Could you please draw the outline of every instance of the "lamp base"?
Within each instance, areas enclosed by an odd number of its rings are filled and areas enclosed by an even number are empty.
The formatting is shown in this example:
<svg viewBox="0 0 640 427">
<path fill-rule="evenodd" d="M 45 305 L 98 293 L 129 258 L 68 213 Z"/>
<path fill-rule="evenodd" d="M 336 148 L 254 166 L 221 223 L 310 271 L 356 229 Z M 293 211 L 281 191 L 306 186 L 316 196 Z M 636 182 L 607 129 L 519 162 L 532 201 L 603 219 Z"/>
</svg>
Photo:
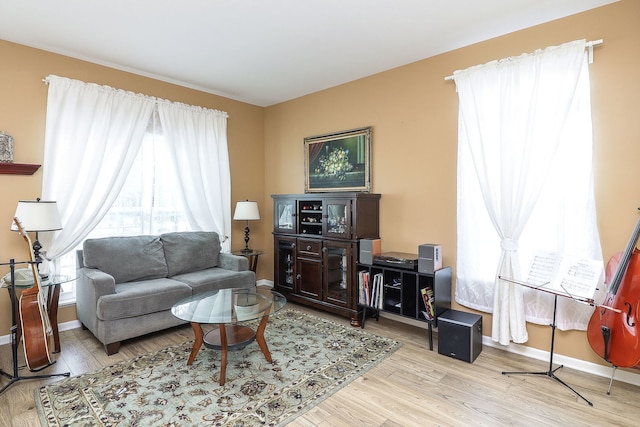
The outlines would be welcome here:
<svg viewBox="0 0 640 427">
<path fill-rule="evenodd" d="M 245 248 L 241 251 L 244 253 L 250 253 L 252 250 L 248 248 L 248 243 L 250 239 L 249 234 L 250 236 L 250 230 L 248 225 L 248 221 L 246 221 L 246 225 L 244 230 L 244 234 Z"/>
<path fill-rule="evenodd" d="M 50 274 L 46 273 L 40 272 L 40 266 L 43 261 L 43 259 L 40 253 L 42 246 L 38 239 L 38 233 L 36 230 L 35 239 L 32 246 L 34 258 L 34 261 L 36 265 L 36 269 L 38 272 L 41 280 L 47 280 Z"/>
</svg>

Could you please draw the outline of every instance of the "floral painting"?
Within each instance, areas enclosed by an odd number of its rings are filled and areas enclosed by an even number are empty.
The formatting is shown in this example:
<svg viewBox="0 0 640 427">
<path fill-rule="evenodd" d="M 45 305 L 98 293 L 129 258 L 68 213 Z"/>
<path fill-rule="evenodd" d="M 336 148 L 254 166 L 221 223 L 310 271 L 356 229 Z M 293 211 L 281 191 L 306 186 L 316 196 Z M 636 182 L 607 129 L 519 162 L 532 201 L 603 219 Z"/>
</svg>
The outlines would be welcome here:
<svg viewBox="0 0 640 427">
<path fill-rule="evenodd" d="M 366 127 L 342 132 L 305 138 L 305 192 L 352 191 L 360 191 L 367 192 L 371 191 L 371 139 L 372 127 Z"/>
</svg>

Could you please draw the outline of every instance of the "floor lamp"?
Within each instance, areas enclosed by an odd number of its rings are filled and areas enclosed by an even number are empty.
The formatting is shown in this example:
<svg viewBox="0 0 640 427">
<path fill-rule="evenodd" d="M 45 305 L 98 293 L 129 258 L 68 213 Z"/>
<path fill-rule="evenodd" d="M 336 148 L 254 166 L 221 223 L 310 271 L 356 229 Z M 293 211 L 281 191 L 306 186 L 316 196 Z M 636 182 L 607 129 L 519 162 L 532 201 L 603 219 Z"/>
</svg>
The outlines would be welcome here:
<svg viewBox="0 0 640 427">
<path fill-rule="evenodd" d="M 249 220 L 259 220 L 260 216 L 257 201 L 251 201 L 247 200 L 245 201 L 241 201 L 237 203 L 233 219 L 236 220 L 242 220 L 246 221 L 246 225 L 244 230 L 244 234 L 245 248 L 241 251 L 244 253 L 251 253 L 252 251 L 248 246 L 250 229 L 249 231 Z"/>
</svg>

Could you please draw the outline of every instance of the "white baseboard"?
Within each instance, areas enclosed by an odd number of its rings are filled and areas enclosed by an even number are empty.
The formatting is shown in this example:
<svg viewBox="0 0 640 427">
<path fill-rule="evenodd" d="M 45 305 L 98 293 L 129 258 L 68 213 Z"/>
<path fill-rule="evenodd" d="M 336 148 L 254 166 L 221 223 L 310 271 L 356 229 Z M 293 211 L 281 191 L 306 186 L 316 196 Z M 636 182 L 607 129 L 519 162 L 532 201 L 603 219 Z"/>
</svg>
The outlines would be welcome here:
<svg viewBox="0 0 640 427">
<path fill-rule="evenodd" d="M 81 323 L 77 320 L 72 320 L 74 321 L 65 322 L 58 325 L 58 328 L 59 332 L 60 332 L 77 328 L 81 327 Z M 4 336 L 0 336 L 0 345 L 11 344 L 10 335 L 2 335 Z"/>
<path fill-rule="evenodd" d="M 607 378 L 611 378 L 612 368 L 598 364 L 554 353 L 554 362 L 558 365 L 563 365 L 572 369 Z M 534 359 L 549 362 L 550 352 L 537 349 L 514 343 L 504 346 L 495 342 L 488 336 L 483 336 L 483 345 L 500 349 L 509 352 L 522 355 Z M 616 370 L 615 375 L 615 380 L 631 384 L 640 386 L 640 373 L 635 373 L 624 370 Z M 423 322 L 385 312 L 380 312 L 381 317 L 418 327 L 423 329 L 427 329 L 427 325 Z M 75 320 L 59 324 L 59 332 L 81 327 L 80 321 Z M 273 281 L 262 279 L 257 281 L 256 285 L 273 288 Z M 10 335 L 0 336 L 0 345 L 10 344 Z"/>
<path fill-rule="evenodd" d="M 553 357 L 554 367 L 561 365 L 565 366 L 569 368 L 610 379 L 614 368 L 610 366 L 606 366 L 554 353 Z M 549 362 L 550 352 L 529 347 L 519 344 L 511 343 L 505 346 L 493 341 L 491 337 L 483 336 L 483 345 L 489 346 L 525 356 L 534 359 Z M 615 370 L 615 380 L 636 385 L 640 385 L 640 374 L 620 369 Z"/>
<path fill-rule="evenodd" d="M 562 365 L 572 369 L 607 378 L 611 377 L 613 368 L 606 366 L 554 353 L 554 366 Z M 483 336 L 483 345 L 500 349 L 509 352 L 522 355 L 534 359 L 548 362 L 550 357 L 550 352 L 512 343 L 506 346 L 493 341 L 490 336 Z M 636 385 L 640 385 L 640 373 L 635 373 L 621 369 L 617 369 L 615 373 L 615 380 Z M 384 312 L 380 312 L 381 317 L 422 328 L 427 330 L 427 324 L 416 320 Z"/>
<path fill-rule="evenodd" d="M 261 279 L 256 282 L 256 286 L 263 286 L 271 288 L 273 288 L 273 281 L 268 280 L 264 279 Z"/>
</svg>

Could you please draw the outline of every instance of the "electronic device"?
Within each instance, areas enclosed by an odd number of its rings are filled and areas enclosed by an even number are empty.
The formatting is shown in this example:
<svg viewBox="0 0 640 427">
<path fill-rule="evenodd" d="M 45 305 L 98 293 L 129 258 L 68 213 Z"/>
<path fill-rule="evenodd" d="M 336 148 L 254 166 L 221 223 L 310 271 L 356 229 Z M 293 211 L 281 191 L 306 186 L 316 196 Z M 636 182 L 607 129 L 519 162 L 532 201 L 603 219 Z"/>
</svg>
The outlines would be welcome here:
<svg viewBox="0 0 640 427">
<path fill-rule="evenodd" d="M 405 253 L 399 252 L 386 252 L 381 254 L 373 256 L 373 264 L 399 268 L 404 269 L 412 270 L 416 271 L 418 267 L 418 255 L 414 254 Z"/>
<path fill-rule="evenodd" d="M 373 265 L 373 257 L 381 254 L 381 239 L 361 239 L 360 242 L 359 263 L 369 265 Z"/>
<path fill-rule="evenodd" d="M 33 272 L 31 268 L 22 268 L 14 270 L 15 285 L 17 288 L 21 288 L 34 285 L 34 279 Z M 7 286 L 11 286 L 11 274 L 9 271 L 0 281 Z"/>
<path fill-rule="evenodd" d="M 454 310 L 448 310 L 437 317 L 438 333 L 438 353 L 447 356 L 471 363 L 478 357 L 482 350 L 482 316 L 477 314 Z"/>
<path fill-rule="evenodd" d="M 437 270 L 442 269 L 442 252 L 441 245 L 437 244 L 423 244 L 418 246 L 418 253 L 419 257 L 418 264 L 418 272 L 432 274 Z"/>
</svg>

